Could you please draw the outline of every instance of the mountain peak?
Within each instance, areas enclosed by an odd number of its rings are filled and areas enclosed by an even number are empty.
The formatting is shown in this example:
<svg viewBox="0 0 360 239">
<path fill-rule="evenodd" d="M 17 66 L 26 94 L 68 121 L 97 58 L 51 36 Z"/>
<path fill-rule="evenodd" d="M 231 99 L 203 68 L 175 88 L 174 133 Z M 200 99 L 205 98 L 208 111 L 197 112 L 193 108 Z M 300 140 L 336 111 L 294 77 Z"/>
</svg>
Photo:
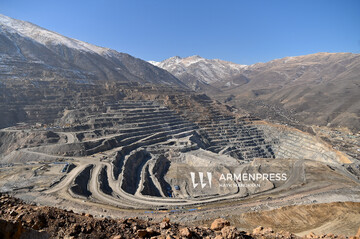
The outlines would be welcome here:
<svg viewBox="0 0 360 239">
<path fill-rule="evenodd" d="M 190 56 L 186 58 L 199 59 L 206 59 L 198 55 L 192 55 L 194 56 Z"/>
<path fill-rule="evenodd" d="M 161 62 L 149 62 L 159 67 L 167 70 L 171 73 L 180 78 L 184 76 L 184 77 L 188 78 L 190 74 L 197 81 L 207 84 L 223 79 L 230 78 L 239 73 L 246 66 L 219 60 L 213 60 L 204 58 L 198 55 L 194 55 L 183 58 L 177 56 L 169 58 Z"/>
<path fill-rule="evenodd" d="M 179 60 L 182 59 L 180 56 L 174 56 L 167 59 L 175 59 Z"/>
</svg>

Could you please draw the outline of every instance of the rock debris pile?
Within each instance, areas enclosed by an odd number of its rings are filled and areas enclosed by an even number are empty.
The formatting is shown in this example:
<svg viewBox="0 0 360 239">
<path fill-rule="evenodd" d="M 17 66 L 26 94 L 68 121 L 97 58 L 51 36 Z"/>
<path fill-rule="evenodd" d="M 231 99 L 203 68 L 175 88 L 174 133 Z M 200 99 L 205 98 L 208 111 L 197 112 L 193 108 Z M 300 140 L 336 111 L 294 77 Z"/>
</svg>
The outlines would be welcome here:
<svg viewBox="0 0 360 239">
<path fill-rule="evenodd" d="M 107 238 L 117 239 L 124 238 L 162 238 L 166 239 L 175 238 L 214 238 L 218 239 L 225 238 L 282 238 L 286 239 L 301 238 L 288 232 L 275 232 L 270 228 L 257 227 L 251 232 L 247 232 L 239 230 L 235 227 L 230 225 L 230 222 L 222 218 L 215 219 L 212 223 L 210 227 L 200 226 L 186 226 L 173 223 L 166 217 L 160 222 L 156 222 L 148 221 L 137 218 L 118 219 L 106 218 L 96 218 L 87 213 L 78 214 L 73 212 L 52 207 L 42 206 L 37 206 L 33 204 L 27 204 L 20 200 L 7 195 L 0 195 L 0 238 Z M 323 235 L 317 235 L 311 233 L 303 238 L 348 238 L 331 234 Z M 359 239 L 359 231 L 357 235 L 349 239 Z"/>
</svg>

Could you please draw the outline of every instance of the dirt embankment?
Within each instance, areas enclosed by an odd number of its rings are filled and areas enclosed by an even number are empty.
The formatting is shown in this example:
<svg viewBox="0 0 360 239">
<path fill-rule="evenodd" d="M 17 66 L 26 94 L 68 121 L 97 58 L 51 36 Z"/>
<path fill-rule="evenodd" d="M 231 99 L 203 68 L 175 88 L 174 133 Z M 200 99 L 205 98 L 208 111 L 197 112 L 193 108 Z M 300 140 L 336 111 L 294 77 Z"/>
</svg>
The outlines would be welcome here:
<svg viewBox="0 0 360 239">
<path fill-rule="evenodd" d="M 261 225 L 265 227 L 271 227 L 275 230 L 281 230 L 290 231 L 298 235 L 303 236 L 308 234 L 311 232 L 318 234 L 324 234 L 329 233 L 347 235 L 355 235 L 360 225 L 360 203 L 354 202 L 334 202 L 332 203 L 328 203 L 305 205 L 288 206 L 273 210 L 245 213 L 238 217 L 231 219 L 237 227 L 248 229 Z"/>
</svg>

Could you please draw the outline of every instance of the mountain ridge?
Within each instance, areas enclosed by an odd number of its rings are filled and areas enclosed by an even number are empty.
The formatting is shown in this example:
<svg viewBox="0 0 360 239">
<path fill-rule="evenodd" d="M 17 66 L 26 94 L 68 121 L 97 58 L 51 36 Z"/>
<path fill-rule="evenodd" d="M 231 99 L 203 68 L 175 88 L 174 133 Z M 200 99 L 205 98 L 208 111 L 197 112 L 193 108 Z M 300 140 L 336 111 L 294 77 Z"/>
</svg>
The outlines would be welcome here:
<svg viewBox="0 0 360 239">
<path fill-rule="evenodd" d="M 201 82 L 209 84 L 214 82 L 215 80 L 213 79 L 214 75 L 211 75 L 215 72 L 211 72 L 212 68 L 211 64 L 218 68 L 217 70 L 218 72 L 220 67 L 225 67 L 229 70 L 234 72 L 225 72 L 225 71 L 215 74 L 221 78 L 230 77 L 228 76 L 234 74 L 241 69 L 247 67 L 246 65 L 242 65 L 218 59 L 208 59 L 201 57 L 197 55 L 187 57 L 183 58 L 176 56 L 172 57 L 160 62 L 150 61 L 149 62 L 161 68 L 167 69 L 173 72 L 176 70 L 178 71 L 183 70 L 181 67 L 193 67 L 191 66 L 197 67 L 197 71 L 203 71 L 202 77 L 200 79 Z M 222 76 L 221 73 L 226 74 Z M 206 64 L 205 65 L 200 64 Z"/>
<path fill-rule="evenodd" d="M 45 45 L 49 44 L 64 44 L 71 48 L 75 48 L 79 50 L 90 51 L 95 52 L 99 54 L 111 49 L 93 45 L 76 39 L 64 36 L 56 32 L 49 30 L 37 25 L 30 22 L 16 19 L 0 14 L 0 26 L 7 28 L 8 31 L 12 33 L 20 33 L 24 36 L 34 40 Z"/>
<path fill-rule="evenodd" d="M 278 120 L 282 123 L 296 123 L 300 122 L 311 125 L 344 126 L 354 130 L 360 130 L 359 114 L 360 110 L 360 97 L 357 92 L 359 91 L 360 54 L 350 53 L 324 53 L 306 55 L 276 59 L 264 63 L 260 62 L 247 66 L 234 63 L 220 62 L 227 67 L 216 65 L 216 60 L 201 59 L 202 65 L 198 61 L 186 66 L 182 61 L 189 58 L 171 58 L 155 64 L 175 75 L 193 90 L 210 94 L 217 99 L 237 107 L 242 108 L 262 118 Z M 199 71 L 199 69 L 213 73 L 205 76 L 211 79 L 204 81 L 204 72 Z M 206 87 L 196 87 L 200 84 L 205 84 Z M 237 71 L 230 70 L 233 65 Z"/>
<path fill-rule="evenodd" d="M 121 53 L 111 49 L 97 46 L 75 39 L 63 36 L 57 33 L 43 28 L 31 23 L 0 15 L 0 46 L 1 66 L 0 79 L 4 79 L 9 77 L 30 77 L 35 78 L 35 75 L 42 79 L 45 74 L 48 79 L 52 77 L 77 78 L 95 80 L 113 80 L 131 82 L 149 83 L 171 85 L 184 88 L 187 88 L 184 84 L 171 74 L 140 59 L 131 56 L 125 53 Z M 13 69 L 14 64 L 11 62 L 15 60 L 17 61 L 16 69 Z M 63 71 L 67 72 L 65 76 Z"/>
</svg>

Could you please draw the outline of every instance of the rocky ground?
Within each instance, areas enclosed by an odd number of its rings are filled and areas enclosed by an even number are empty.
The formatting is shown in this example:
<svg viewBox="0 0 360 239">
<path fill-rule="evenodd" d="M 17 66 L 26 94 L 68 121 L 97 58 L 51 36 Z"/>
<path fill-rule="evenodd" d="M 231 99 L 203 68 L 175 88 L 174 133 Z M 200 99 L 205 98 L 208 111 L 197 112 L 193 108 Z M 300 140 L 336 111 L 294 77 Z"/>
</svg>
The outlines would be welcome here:
<svg viewBox="0 0 360 239">
<path fill-rule="evenodd" d="M 235 227 L 230 225 L 230 222 L 222 218 L 217 219 L 212 222 L 210 226 L 192 225 L 194 226 L 185 226 L 171 222 L 169 218 L 165 217 L 161 220 L 156 222 L 143 220 L 136 217 L 127 219 L 95 218 L 90 214 L 78 214 L 71 211 L 64 210 L 53 207 L 41 206 L 37 206 L 33 204 L 27 204 L 20 200 L 8 195 L 0 195 L 0 238 L 107 238 L 162 238 L 166 239 L 175 238 L 240 238 L 301 238 L 291 233 L 284 231 L 280 231 L 276 232 L 272 229 L 259 226 L 251 232 L 240 231 Z M 348 237 L 340 235 L 329 234 L 323 235 L 316 235 L 312 232 L 302 238 L 343 238 L 358 239 L 360 235 L 360 229 L 356 236 Z"/>
</svg>

